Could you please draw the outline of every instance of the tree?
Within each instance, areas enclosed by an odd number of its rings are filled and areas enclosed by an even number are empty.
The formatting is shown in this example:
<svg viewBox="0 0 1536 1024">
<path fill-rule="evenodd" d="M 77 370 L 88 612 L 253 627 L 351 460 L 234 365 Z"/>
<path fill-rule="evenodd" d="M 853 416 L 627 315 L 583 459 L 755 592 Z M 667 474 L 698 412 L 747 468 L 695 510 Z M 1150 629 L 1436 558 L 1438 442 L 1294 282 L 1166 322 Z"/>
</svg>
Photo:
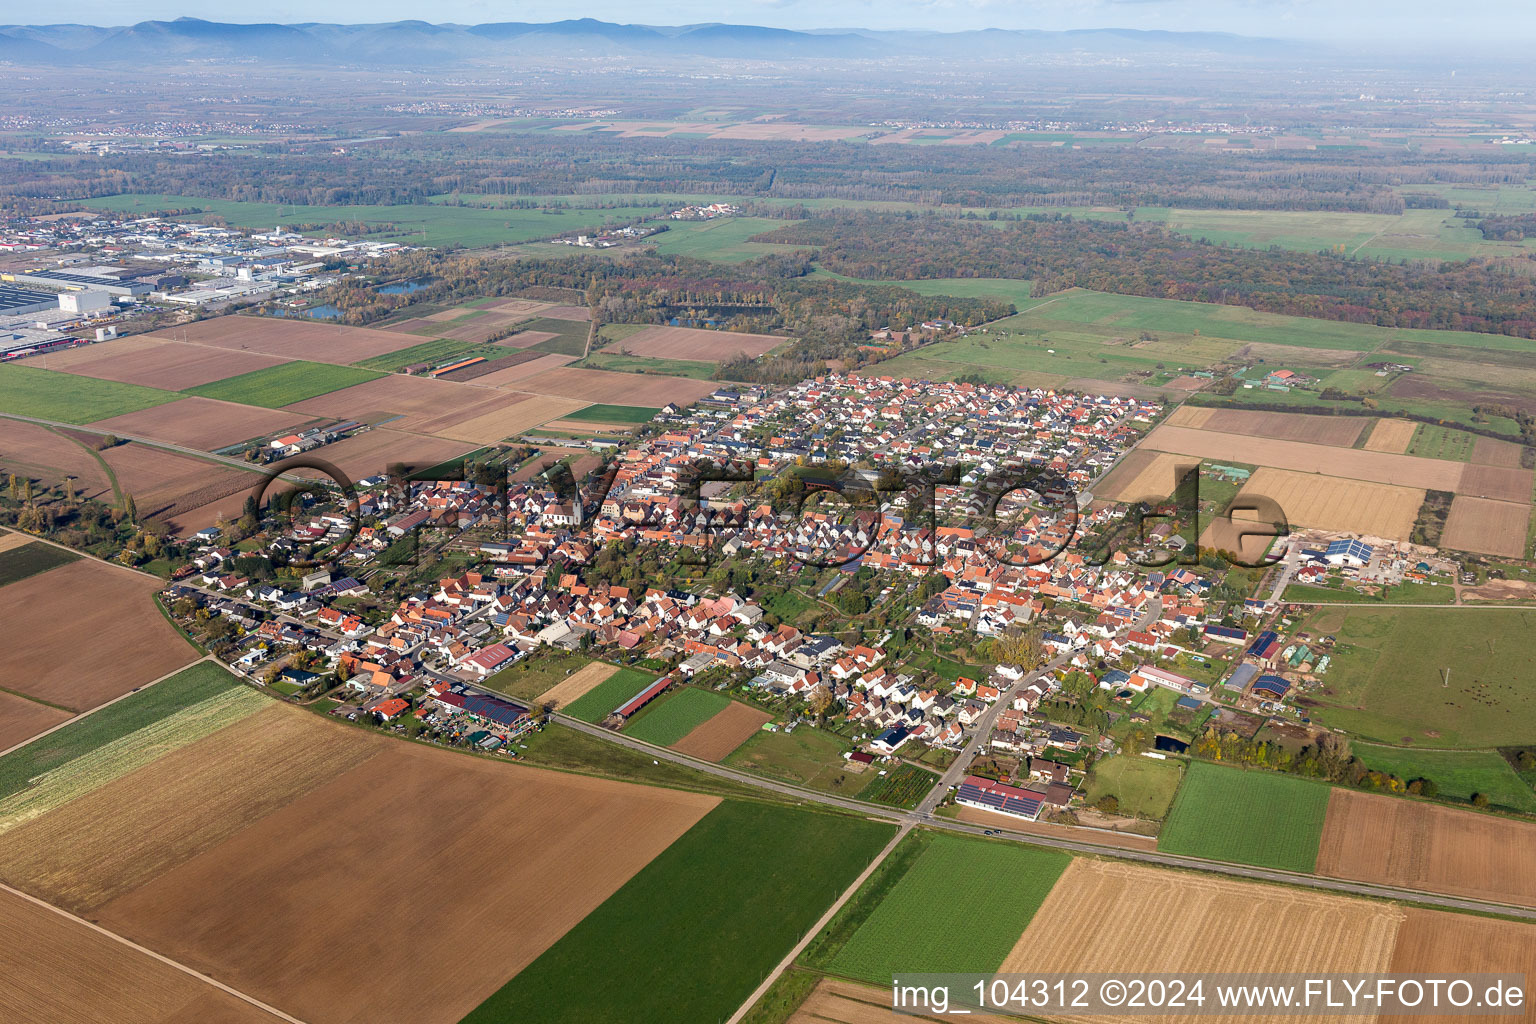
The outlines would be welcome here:
<svg viewBox="0 0 1536 1024">
<path fill-rule="evenodd" d="M 1472 794 L 1471 801 L 1472 805 L 1479 808 L 1484 808 L 1488 806 L 1490 802 L 1489 796 L 1481 792 Z"/>
<path fill-rule="evenodd" d="M 825 718 L 834 701 L 833 694 L 824 686 L 818 686 L 812 693 L 808 702 L 810 709 L 819 720 Z"/>
<path fill-rule="evenodd" d="M 135 500 L 131 494 L 125 494 L 123 501 L 123 510 L 126 518 L 130 523 L 135 524 L 138 522 L 138 512 Z"/>
<path fill-rule="evenodd" d="M 1118 800 L 1116 796 L 1112 794 L 1107 794 L 1100 798 L 1096 805 L 1097 809 L 1106 814 L 1114 815 L 1119 813 L 1120 809 Z"/>
</svg>

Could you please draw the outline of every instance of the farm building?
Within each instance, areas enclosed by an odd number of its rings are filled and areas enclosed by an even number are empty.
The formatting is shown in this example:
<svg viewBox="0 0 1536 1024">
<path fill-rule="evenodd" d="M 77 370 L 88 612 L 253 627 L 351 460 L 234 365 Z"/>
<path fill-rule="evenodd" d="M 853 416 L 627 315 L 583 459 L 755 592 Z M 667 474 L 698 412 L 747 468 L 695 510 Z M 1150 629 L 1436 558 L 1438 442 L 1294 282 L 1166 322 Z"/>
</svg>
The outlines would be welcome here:
<svg viewBox="0 0 1536 1024">
<path fill-rule="evenodd" d="M 1228 689 L 1237 692 L 1242 692 L 1259 674 L 1258 668 L 1251 664 L 1240 664 L 1234 670 L 1223 685 Z"/>
<path fill-rule="evenodd" d="M 976 776 L 968 776 L 959 786 L 956 799 L 959 804 L 1032 821 L 1037 819 L 1045 798 L 1043 793 L 1011 786 Z"/>
<path fill-rule="evenodd" d="M 672 682 L 670 676 L 662 676 L 649 684 L 638 693 L 616 709 L 613 714 L 623 720 L 627 720 L 662 694 Z"/>
<path fill-rule="evenodd" d="M 1370 562 L 1374 552 L 1372 547 L 1357 539 L 1331 541 L 1326 550 L 1325 558 L 1329 565 L 1362 567 Z"/>
<path fill-rule="evenodd" d="M 1252 694 L 1257 697 L 1273 700 L 1281 700 L 1290 689 L 1290 684 L 1281 676 L 1270 674 L 1260 676 L 1252 685 Z"/>
<path fill-rule="evenodd" d="M 1246 630 L 1236 627 L 1230 627 L 1212 624 L 1205 627 L 1204 632 L 1205 637 L 1212 640 L 1236 645 L 1240 645 L 1246 642 L 1248 635 Z"/>
</svg>

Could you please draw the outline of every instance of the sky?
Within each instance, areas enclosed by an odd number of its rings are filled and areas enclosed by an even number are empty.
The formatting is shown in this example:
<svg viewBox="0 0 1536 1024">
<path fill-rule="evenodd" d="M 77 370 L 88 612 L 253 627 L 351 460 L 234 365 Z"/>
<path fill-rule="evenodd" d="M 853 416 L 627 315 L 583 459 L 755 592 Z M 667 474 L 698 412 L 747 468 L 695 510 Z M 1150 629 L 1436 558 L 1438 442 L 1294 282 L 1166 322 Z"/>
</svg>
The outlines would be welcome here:
<svg viewBox="0 0 1536 1024">
<path fill-rule="evenodd" d="M 1110 27 L 1231 32 L 1246 35 L 1321 40 L 1337 43 L 1469 43 L 1484 39 L 1536 38 L 1536 7 L 1531 0 L 1249 0 L 668 0 L 590 0 L 574 4 L 567 0 L 431 0 L 264 0 L 262 4 L 217 6 L 181 0 L 10 0 L 0 10 L 0 19 L 17 24 L 79 23 L 111 26 L 181 16 L 236 22 L 376 22 L 411 19 L 469 24 L 504 21 L 544 22 L 587 16 L 607 21 L 664 25 L 723 22 L 801 29 L 845 28 L 954 30 L 988 28 L 1064 29 Z"/>
</svg>

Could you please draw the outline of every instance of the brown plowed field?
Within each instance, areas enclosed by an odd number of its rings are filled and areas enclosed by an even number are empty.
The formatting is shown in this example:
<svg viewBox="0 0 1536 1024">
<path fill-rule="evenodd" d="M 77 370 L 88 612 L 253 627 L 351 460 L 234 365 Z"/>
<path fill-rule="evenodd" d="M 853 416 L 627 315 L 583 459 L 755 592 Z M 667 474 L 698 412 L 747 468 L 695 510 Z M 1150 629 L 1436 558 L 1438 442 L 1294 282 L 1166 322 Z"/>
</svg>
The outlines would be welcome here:
<svg viewBox="0 0 1536 1024">
<path fill-rule="evenodd" d="M 707 362 L 721 362 L 742 354 L 756 359 L 789 340 L 783 337 L 690 328 L 654 326 L 646 328 L 621 341 L 610 344 L 607 348 L 612 351 L 625 350 L 636 356 L 663 358 Z"/>
<path fill-rule="evenodd" d="M 891 1008 L 892 995 L 889 989 L 882 989 L 826 977 L 819 982 L 804 1003 L 788 1020 L 787 1024 L 911 1024 L 915 1021 L 930 1024 L 958 1019 L 954 1015 L 932 1016 L 922 1014 L 898 1013 Z M 973 1013 L 963 1018 L 971 1024 L 1006 1024 L 1019 1018 Z"/>
<path fill-rule="evenodd" d="M 73 717 L 71 713 L 0 691 L 0 751 L 6 750 Z"/>
<path fill-rule="evenodd" d="M 1261 468 L 1253 474 L 1234 500 L 1234 520 L 1255 519 L 1254 513 L 1237 511 L 1241 502 L 1256 495 L 1268 497 L 1277 502 L 1291 525 L 1325 530 L 1354 532 L 1387 539 L 1408 540 L 1425 494 L 1423 489 L 1265 468 Z"/>
<path fill-rule="evenodd" d="M 492 309 L 529 316 L 542 313 L 552 307 L 550 303 L 538 300 L 518 298 L 503 298 L 487 303 L 483 308 Z"/>
<path fill-rule="evenodd" d="M 1356 417 L 1339 417 L 1294 413 L 1268 412 L 1234 409 L 1214 409 L 1200 426 L 1206 430 L 1333 446 L 1350 447 L 1358 439 L 1368 420 Z"/>
<path fill-rule="evenodd" d="M 1466 465 L 1456 493 L 1474 497 L 1488 498 L 1529 504 L 1532 500 L 1533 484 L 1536 471 L 1524 469 L 1484 465 Z"/>
<path fill-rule="evenodd" d="M 85 710 L 195 661 L 198 656 L 158 611 L 151 597 L 160 583 L 150 577 L 85 558 L 0 588 L 0 687 L 76 710 Z"/>
<path fill-rule="evenodd" d="M 77 492 L 83 498 L 111 497 L 112 491 L 110 484 L 98 461 L 87 449 L 41 425 L 0 418 L 0 469 L 51 484 L 62 482 L 67 475 L 77 480 Z"/>
<path fill-rule="evenodd" d="M 1391 453 L 1405 453 L 1419 426 L 1416 421 L 1393 418 L 1384 418 L 1378 420 L 1369 437 L 1363 446 L 1365 450 Z"/>
<path fill-rule="evenodd" d="M 582 322 L 591 321 L 590 309 L 584 306 L 566 305 L 555 305 L 547 308 L 542 311 L 541 315 L 547 318 Z"/>
<path fill-rule="evenodd" d="M 405 433 L 385 428 L 373 428 L 305 454 L 337 466 L 353 483 L 365 477 L 385 474 L 391 461 L 430 466 L 447 461 L 474 449 L 470 443 L 422 435 Z M 299 475 L 310 475 L 307 471 L 299 470 Z"/>
<path fill-rule="evenodd" d="M 120 486 L 125 493 L 133 496 L 140 516 L 171 521 L 183 513 L 234 494 L 249 491 L 260 481 L 260 474 L 136 443 L 129 443 L 106 450 L 103 455 L 116 474 Z"/>
<path fill-rule="evenodd" d="M 390 375 L 286 407 L 295 411 L 385 423 L 391 429 L 488 444 L 583 406 L 579 402 L 545 400 L 533 395 L 486 386 L 399 375 Z"/>
<path fill-rule="evenodd" d="M 1536 978 L 1536 925 L 1421 909 L 1407 909 L 1389 969 L 1392 973 L 1436 977 L 1472 973 L 1509 974 L 1524 973 L 1528 982 L 1525 1013 L 1494 1018 L 1503 1021 L 1536 1021 L 1536 1004 L 1529 1001 L 1529 983 Z M 1379 1017 L 1377 1024 L 1464 1024 L 1469 1019 L 1466 1015 L 1386 1014 Z"/>
<path fill-rule="evenodd" d="M 1144 866 L 1079 858 L 1069 865 L 1001 967 L 1000 972 L 1037 974 L 1130 973 L 1373 973 L 1387 970 L 1403 913 L 1393 906 L 1325 894 L 1162 870 Z M 1251 1016 L 1165 1014 L 1152 1016 L 1110 1015 L 1060 1019 L 1094 1021 L 1253 1021 Z M 1156 934 L 1123 924 L 1144 921 Z M 1335 1019 L 1367 1021 L 1368 1015 Z"/>
<path fill-rule="evenodd" d="M 224 842 L 96 911 L 103 925 L 313 1023 L 385 1021 L 453 1024 L 514 976 L 718 803 L 713 797 L 505 765 L 411 744 L 390 742 L 374 758 L 266 816 Z"/>
<path fill-rule="evenodd" d="M 90 377 L 177 391 L 287 362 L 286 358 L 164 340 L 163 336 L 147 335 L 103 342 L 27 360 L 28 364 Z"/>
<path fill-rule="evenodd" d="M 140 436 L 205 451 L 211 451 L 256 438 L 283 434 L 314 418 L 300 413 L 261 408 L 200 397 L 189 397 L 174 402 L 100 421 L 89 428 L 104 433 Z"/>
<path fill-rule="evenodd" d="M 1458 491 L 1464 464 L 1449 461 L 1228 433 L 1163 424 L 1154 429 L 1142 444 L 1145 448 L 1226 462 L 1238 462 L 1308 473 L 1319 473 L 1347 479 L 1363 480 L 1417 488 Z"/>
<path fill-rule="evenodd" d="M 713 382 L 677 377 L 647 374 L 643 375 L 599 370 L 566 367 L 549 371 L 523 381 L 520 390 L 581 400 L 586 403 L 605 403 L 652 407 L 659 407 L 670 402 L 688 404 L 716 390 L 719 385 Z"/>
<path fill-rule="evenodd" d="M 314 715 L 275 704 L 0 835 L 0 868 L 5 882 L 74 912 L 85 914 L 110 900 L 138 888 L 379 753 L 390 741 L 358 730 L 341 728 Z"/>
<path fill-rule="evenodd" d="M 1478 436 L 1475 442 L 1471 460 L 1474 464 L 1510 468 L 1519 468 L 1521 464 L 1522 445 L 1493 438 Z"/>
<path fill-rule="evenodd" d="M 281 357 L 339 364 L 349 364 L 419 344 L 420 337 L 380 329 L 356 327 L 292 318 L 231 315 L 178 327 L 160 338 Z"/>
<path fill-rule="evenodd" d="M 1523 557 L 1531 505 L 1458 495 L 1454 500 L 1441 537 L 1440 546 L 1444 548 L 1515 558 Z"/>
<path fill-rule="evenodd" d="M 1096 829 L 1092 830 L 1043 822 L 1033 822 L 976 808 L 957 805 L 955 817 L 960 821 L 1027 834 L 1092 843 L 1119 848 L 1152 851 L 1156 849 L 1156 837 Z"/>
<path fill-rule="evenodd" d="M 1093 491 L 1096 497 L 1117 501 L 1161 500 L 1172 494 L 1177 483 L 1177 467 L 1198 465 L 1199 460 L 1183 456 L 1138 449 L 1128 454 Z"/>
<path fill-rule="evenodd" d="M 1532 849 L 1536 849 L 1536 825 L 1519 821 L 1408 800 L 1335 788 L 1331 795 L 1316 868 L 1318 874 L 1536 907 L 1536 873 L 1531 870 Z"/>
<path fill-rule="evenodd" d="M 478 378 L 477 382 L 483 385 L 497 387 L 520 387 L 522 382 L 541 373 L 567 365 L 577 360 L 575 356 L 547 353 L 538 353 L 525 349 L 522 354 L 533 355 L 537 357 L 505 366 Z"/>
<path fill-rule="evenodd" d="M 62 1022 L 109 1021 L 113 1024 L 279 1024 L 280 1019 L 146 954 L 14 894 L 0 890 L 0 995 L 8 1024 L 58 1024 Z"/>
<path fill-rule="evenodd" d="M 672 749 L 707 761 L 721 761 L 759 730 L 761 726 L 772 718 L 771 714 L 733 700 L 729 706 L 696 727 L 673 745 Z"/>
<path fill-rule="evenodd" d="M 618 671 L 618 667 L 604 662 L 593 661 L 544 692 L 538 697 L 537 702 L 540 706 L 553 702 L 557 708 L 564 707 L 589 692 Z"/>
<path fill-rule="evenodd" d="M 525 349 L 560 336 L 552 332 L 532 331 L 523 331 L 504 339 L 499 340 L 495 344 L 510 348 Z"/>
</svg>

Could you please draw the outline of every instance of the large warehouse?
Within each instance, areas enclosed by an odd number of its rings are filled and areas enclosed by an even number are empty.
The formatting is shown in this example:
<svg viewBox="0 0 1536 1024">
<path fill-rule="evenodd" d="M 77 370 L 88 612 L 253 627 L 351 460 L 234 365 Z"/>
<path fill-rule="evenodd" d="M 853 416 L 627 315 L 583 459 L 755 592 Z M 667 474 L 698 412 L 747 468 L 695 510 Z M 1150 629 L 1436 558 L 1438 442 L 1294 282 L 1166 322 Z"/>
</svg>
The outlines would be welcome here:
<svg viewBox="0 0 1536 1024">
<path fill-rule="evenodd" d="M 8 285 L 0 284 L 0 316 L 18 315 L 59 309 L 58 296 L 54 293 L 21 288 Z"/>
</svg>

